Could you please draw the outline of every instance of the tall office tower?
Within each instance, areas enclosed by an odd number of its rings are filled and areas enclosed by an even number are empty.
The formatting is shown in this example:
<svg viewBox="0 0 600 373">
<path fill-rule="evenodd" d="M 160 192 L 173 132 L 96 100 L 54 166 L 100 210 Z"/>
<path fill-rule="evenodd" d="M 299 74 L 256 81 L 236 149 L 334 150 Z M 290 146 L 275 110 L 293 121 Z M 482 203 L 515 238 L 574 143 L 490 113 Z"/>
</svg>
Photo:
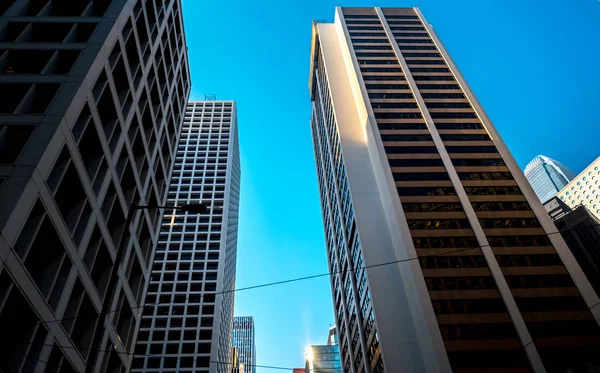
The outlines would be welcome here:
<svg viewBox="0 0 600 373">
<path fill-rule="evenodd" d="M 336 326 L 330 328 L 326 345 L 313 345 L 308 347 L 306 351 L 305 371 L 311 373 L 342 373 Z"/>
<path fill-rule="evenodd" d="M 600 219 L 600 157 L 598 157 L 579 174 L 575 177 L 563 188 L 556 195 L 572 209 L 579 205 L 583 205 L 598 219 Z"/>
<path fill-rule="evenodd" d="M 507 148 L 430 25 L 417 8 L 336 8 L 335 23 L 314 23 L 309 86 L 313 109 L 311 121 L 331 280 L 344 372 L 499 372 L 555 372 L 576 371 L 600 362 L 600 299 L 596 295 Z"/>
<path fill-rule="evenodd" d="M 165 202 L 177 141 L 190 88 L 189 72 L 180 1 L 96 0 L 1 0 L 0 5 L 0 332 L 0 371 L 7 373 L 34 372 L 116 372 L 129 368 L 141 310 L 139 306 L 145 291 L 162 212 L 157 209 L 131 211 L 131 204 L 158 206 Z M 130 226 L 124 227 L 128 214 L 132 218 Z"/>
<path fill-rule="evenodd" d="M 236 109 L 233 101 L 193 101 L 188 104 L 176 154 L 174 170 L 166 202 L 176 206 L 191 202 L 203 202 L 210 210 L 200 216 L 177 211 L 166 211 L 160 233 L 142 319 L 132 372 L 150 373 L 184 371 L 199 373 L 231 372 L 232 354 L 233 295 L 237 247 L 237 233 L 240 184 L 240 165 Z"/>
<path fill-rule="evenodd" d="M 576 176 L 566 166 L 552 159 L 539 154 L 527 165 L 524 171 L 524 175 L 531 185 L 534 191 L 543 204 L 552 198 L 572 180 Z"/>
<path fill-rule="evenodd" d="M 238 367 L 242 365 L 244 366 L 244 372 L 251 373 L 256 373 L 256 356 L 255 333 L 253 317 L 249 316 L 238 317 L 236 316 L 233 320 L 233 333 L 232 344 L 238 354 L 238 360 L 237 358 Z"/>
</svg>

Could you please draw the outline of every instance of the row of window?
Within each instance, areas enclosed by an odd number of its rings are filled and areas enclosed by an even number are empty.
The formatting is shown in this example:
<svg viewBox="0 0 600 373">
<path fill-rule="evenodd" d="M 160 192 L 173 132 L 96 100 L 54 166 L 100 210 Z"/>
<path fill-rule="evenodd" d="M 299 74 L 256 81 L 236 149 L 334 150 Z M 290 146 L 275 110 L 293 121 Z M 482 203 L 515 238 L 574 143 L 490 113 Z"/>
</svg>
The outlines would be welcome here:
<svg viewBox="0 0 600 373">
<path fill-rule="evenodd" d="M 540 223 L 536 218 L 526 219 L 515 219 L 517 218 L 509 219 L 498 219 L 484 218 L 480 218 L 479 221 L 483 228 L 534 228 L 541 227 Z"/>
<path fill-rule="evenodd" d="M 363 80 L 364 79 L 366 84 L 368 84 L 370 80 L 371 81 L 385 81 L 387 80 L 392 81 L 396 81 L 396 80 L 400 81 L 404 81 L 407 79 L 402 75 L 384 75 L 370 76 L 366 75 L 368 76 L 363 76 Z"/>
<path fill-rule="evenodd" d="M 400 196 L 441 196 L 456 195 L 455 190 L 451 187 L 399 187 L 397 190 Z M 522 195 L 522 194 L 519 188 L 515 186 L 480 186 L 476 187 L 463 187 L 468 195 Z M 399 147 L 399 149 L 410 149 L 414 147 Z M 429 152 L 435 152 L 435 147 L 430 147 L 433 149 Z"/>
<path fill-rule="evenodd" d="M 440 136 L 443 141 L 491 141 L 491 138 L 486 134 L 441 134 Z"/>
<path fill-rule="evenodd" d="M 432 202 L 428 203 L 404 203 L 402 204 L 404 212 L 450 212 L 463 211 L 462 206 L 459 202 Z M 501 202 L 492 201 L 488 202 L 473 202 L 471 203 L 475 211 L 529 211 L 530 207 L 528 203 L 524 201 L 506 202 Z"/>
<path fill-rule="evenodd" d="M 464 219 L 408 219 L 407 221 L 408 225 L 411 230 L 436 229 L 470 229 L 471 227 L 469 222 L 466 218 Z"/>
<path fill-rule="evenodd" d="M 459 172 L 458 175 L 461 180 L 514 180 L 510 172 Z"/>
<path fill-rule="evenodd" d="M 414 173 L 394 173 L 393 177 L 395 181 L 441 181 L 450 180 L 449 175 L 445 172 L 418 172 Z"/>
<path fill-rule="evenodd" d="M 441 159 L 438 158 L 434 159 L 388 159 L 390 167 L 443 167 L 444 165 Z M 395 135 L 382 135 L 382 138 L 385 142 L 384 136 L 397 136 Z M 422 135 L 427 136 L 431 139 L 430 135 Z M 414 136 L 412 135 L 404 135 L 407 136 Z M 398 136 L 404 136 L 403 134 Z"/>
<path fill-rule="evenodd" d="M 381 137 L 382 141 L 433 141 L 431 135 L 427 134 L 418 135 L 408 134 L 382 134 Z M 416 160 L 419 161 L 436 161 L 436 160 L 432 160 L 426 159 L 428 160 Z M 399 161 L 406 161 L 404 160 L 396 160 Z M 442 160 L 438 160 L 440 162 Z"/>
<path fill-rule="evenodd" d="M 417 81 L 453 81 L 455 80 L 453 76 L 413 76 L 414 80 Z M 470 107 L 468 106 L 462 106 L 465 107 Z M 441 106 L 444 107 L 446 106 Z"/>
</svg>

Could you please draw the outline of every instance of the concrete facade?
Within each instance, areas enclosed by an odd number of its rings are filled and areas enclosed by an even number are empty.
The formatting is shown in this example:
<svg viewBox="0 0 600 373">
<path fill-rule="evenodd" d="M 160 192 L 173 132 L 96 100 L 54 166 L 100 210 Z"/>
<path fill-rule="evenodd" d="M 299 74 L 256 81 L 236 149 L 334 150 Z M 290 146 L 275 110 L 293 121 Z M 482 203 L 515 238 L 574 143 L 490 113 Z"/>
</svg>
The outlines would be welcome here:
<svg viewBox="0 0 600 373">
<path fill-rule="evenodd" d="M 187 104 L 183 127 L 177 148 L 173 177 L 169 186 L 167 203 L 176 206 L 191 202 L 201 202 L 209 207 L 208 213 L 198 215 L 168 209 L 163 219 L 150 279 L 132 372 L 150 373 L 183 371 L 199 373 L 231 372 L 234 286 L 237 248 L 237 232 L 240 185 L 240 161 L 236 106 L 234 101 L 214 101 L 192 101 Z"/>
<path fill-rule="evenodd" d="M 559 198 L 572 209 L 579 205 L 583 205 L 598 219 L 600 219 L 600 157 L 595 160 L 578 175 L 575 177 L 563 188 L 555 195 Z"/>
<path fill-rule="evenodd" d="M 344 372 L 470 372 L 510 370 L 520 372 L 582 369 L 587 364 L 600 364 L 594 351 L 600 346 L 599 300 L 519 168 L 435 33 L 417 8 L 337 8 L 334 24 L 314 23 L 309 86 L 313 108 L 311 123 L 320 192 L 335 312 Z"/>
<path fill-rule="evenodd" d="M 35 372 L 118 372 L 129 368 L 142 310 L 140 306 L 147 284 L 162 211 L 154 209 L 135 212 L 131 226 L 123 226 L 131 204 L 162 206 L 165 201 L 180 129 L 190 88 L 189 72 L 180 0 L 158 2 L 137 0 L 91 1 L 43 1 L 7 0 L 0 2 L 0 332 L 4 337 L 0 343 L 0 370 L 6 373 Z M 90 362 L 93 335 L 99 322 L 103 325 L 100 346 L 94 350 L 96 364 Z M 116 292 L 107 294 L 108 278 L 114 265 L 119 266 Z M 125 234 L 124 261 L 114 264 L 118 243 Z M 104 302 L 111 302 L 106 320 L 98 320 Z"/>
</svg>

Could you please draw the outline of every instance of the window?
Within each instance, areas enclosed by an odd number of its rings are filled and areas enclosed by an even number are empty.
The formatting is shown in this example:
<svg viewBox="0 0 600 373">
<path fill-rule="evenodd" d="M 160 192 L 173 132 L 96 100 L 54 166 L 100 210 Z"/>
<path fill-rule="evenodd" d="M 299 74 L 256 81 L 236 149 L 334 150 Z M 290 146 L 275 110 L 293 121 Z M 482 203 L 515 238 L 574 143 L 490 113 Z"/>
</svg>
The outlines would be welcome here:
<svg viewBox="0 0 600 373">
<path fill-rule="evenodd" d="M 377 93 L 369 92 L 369 98 L 372 99 L 394 99 L 413 98 L 413 95 L 410 93 Z"/>
<path fill-rule="evenodd" d="M 415 119 L 422 118 L 422 116 L 420 112 L 407 113 L 400 113 L 380 112 L 376 112 L 375 114 L 375 118 L 380 119 Z"/>
<path fill-rule="evenodd" d="M 450 187 L 398 187 L 397 190 L 400 196 L 445 196 L 452 195 L 452 196 L 456 195 L 454 188 Z"/>
<path fill-rule="evenodd" d="M 437 129 L 483 129 L 484 127 L 479 123 L 439 123 L 436 121 L 435 125 Z"/>
<path fill-rule="evenodd" d="M 435 166 L 440 167 L 444 167 L 443 163 L 441 159 L 388 159 L 389 163 L 391 167 L 433 167 Z M 388 135 L 382 135 L 383 137 Z M 388 136 L 393 136 L 392 134 Z"/>
<path fill-rule="evenodd" d="M 407 89 L 409 89 L 409 88 L 408 84 L 366 84 L 366 88 L 369 89 L 393 90 Z"/>
<path fill-rule="evenodd" d="M 408 60 L 406 61 L 409 66 L 412 65 L 445 65 L 445 61 L 443 60 Z M 455 89 L 453 88 L 447 88 L 450 89 Z"/>
<path fill-rule="evenodd" d="M 403 76 L 399 75 L 392 76 L 388 75 L 384 76 L 363 76 L 363 80 L 364 79 L 366 84 L 368 84 L 372 81 L 404 81 L 407 79 Z"/>
<path fill-rule="evenodd" d="M 395 181 L 419 181 L 442 180 L 450 180 L 448 174 L 444 172 L 442 173 L 438 172 L 434 173 L 430 172 L 424 172 L 422 173 L 394 173 L 393 176 Z"/>
<path fill-rule="evenodd" d="M 430 113 L 431 117 L 434 119 L 441 119 L 460 118 L 477 118 L 477 115 L 473 113 L 452 113 L 449 112 L 445 113 Z"/>
<path fill-rule="evenodd" d="M 403 203 L 402 205 L 404 212 L 452 212 L 463 211 L 462 205 L 459 203 L 448 203 L 440 202 L 438 203 Z"/>
<path fill-rule="evenodd" d="M 387 154 L 411 154 L 422 153 L 437 154 L 438 152 L 436 146 L 407 146 L 403 147 L 397 146 L 385 146 L 385 150 Z"/>
<path fill-rule="evenodd" d="M 442 220 L 434 219 L 408 219 L 407 222 L 410 229 L 415 229 L 419 230 L 424 229 L 463 229 L 470 228 L 470 225 L 467 219 L 446 219 Z"/>
<path fill-rule="evenodd" d="M 508 172 L 459 172 L 458 175 L 461 180 L 513 180 L 512 175 Z"/>
<path fill-rule="evenodd" d="M 452 163 L 456 166 L 507 166 L 501 158 L 496 159 L 481 159 L 477 158 L 457 159 L 452 158 Z"/>
<path fill-rule="evenodd" d="M 427 129 L 427 127 L 425 123 L 378 123 L 378 128 L 381 130 L 408 130 Z"/>
<path fill-rule="evenodd" d="M 465 190 L 468 195 L 521 195 L 521 192 L 519 188 L 515 186 L 484 186 L 480 187 L 465 187 Z"/>
<path fill-rule="evenodd" d="M 449 153 L 498 153 L 497 149 L 493 146 L 447 146 L 446 149 Z"/>
<path fill-rule="evenodd" d="M 417 81 L 453 81 L 455 80 L 453 76 L 413 76 L 414 80 Z M 438 106 L 441 107 L 470 107 L 467 103 L 466 106 Z M 437 104 L 440 105 L 444 105 L 442 104 Z M 436 106 L 432 106 L 430 107 L 434 107 Z"/>
</svg>

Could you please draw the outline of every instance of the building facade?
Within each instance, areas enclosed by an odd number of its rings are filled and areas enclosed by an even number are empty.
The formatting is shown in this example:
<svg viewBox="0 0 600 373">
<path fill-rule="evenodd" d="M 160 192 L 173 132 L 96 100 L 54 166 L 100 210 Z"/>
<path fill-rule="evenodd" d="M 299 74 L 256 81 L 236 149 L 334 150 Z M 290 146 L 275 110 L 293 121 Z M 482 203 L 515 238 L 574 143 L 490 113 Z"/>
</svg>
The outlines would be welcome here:
<svg viewBox="0 0 600 373">
<path fill-rule="evenodd" d="M 432 28 L 418 8 L 337 8 L 334 23 L 314 23 L 309 88 L 313 109 L 311 123 L 333 297 L 344 373 L 373 372 L 480 372 L 484 371 L 549 372 L 581 371 L 600 363 L 599 299 L 515 161 Z"/>
<path fill-rule="evenodd" d="M 237 364 L 237 368 L 243 365 L 244 369 L 244 372 L 251 373 L 256 373 L 256 356 L 255 335 L 255 331 L 253 317 L 249 316 L 236 316 L 233 320 L 233 331 L 232 344 L 238 355 Z"/>
<path fill-rule="evenodd" d="M 117 372 L 129 369 L 141 312 L 140 306 L 147 284 L 162 213 L 160 209 L 130 210 L 131 204 L 156 206 L 164 204 L 190 87 L 190 79 L 180 1 L 115 0 L 111 1 L 2 0 L 0 4 L 0 332 L 4 337 L 0 343 L 0 371 L 7 373 L 36 372 Z M 107 306 L 109 310 L 105 319 L 98 316 Z M 130 226 L 124 226 L 128 215 L 132 218 Z M 117 264 L 117 252 L 124 254 Z M 117 248 L 122 237 L 126 243 Z"/>
<path fill-rule="evenodd" d="M 306 352 L 305 372 L 312 373 L 342 373 L 340 358 L 340 354 L 336 327 L 331 327 L 328 334 L 327 345 L 317 345 L 309 346 Z"/>
<path fill-rule="evenodd" d="M 566 166 L 552 159 L 542 155 L 538 155 L 527 165 L 524 171 L 525 176 L 531 185 L 534 191 L 543 204 L 553 197 L 571 181 L 576 176 Z"/>
<path fill-rule="evenodd" d="M 600 219 L 600 156 L 587 167 L 569 183 L 556 194 L 560 199 L 572 209 L 579 205 L 583 205 L 598 219 Z"/>
<path fill-rule="evenodd" d="M 572 210 L 557 197 L 554 197 L 544 205 L 566 243 L 584 272 L 597 294 L 600 294 L 600 220 L 593 215 L 585 206 L 578 205 Z"/>
<path fill-rule="evenodd" d="M 237 235 L 240 182 L 240 165 L 236 109 L 233 101 L 192 101 L 187 105 L 183 127 L 177 148 L 173 175 L 168 191 L 167 203 L 177 206 L 191 202 L 203 202 L 210 210 L 201 216 L 167 209 L 162 222 L 142 319 L 132 372 L 155 373 L 179 372 L 216 373 L 231 371 L 232 351 L 233 295 L 237 247 Z"/>
</svg>

